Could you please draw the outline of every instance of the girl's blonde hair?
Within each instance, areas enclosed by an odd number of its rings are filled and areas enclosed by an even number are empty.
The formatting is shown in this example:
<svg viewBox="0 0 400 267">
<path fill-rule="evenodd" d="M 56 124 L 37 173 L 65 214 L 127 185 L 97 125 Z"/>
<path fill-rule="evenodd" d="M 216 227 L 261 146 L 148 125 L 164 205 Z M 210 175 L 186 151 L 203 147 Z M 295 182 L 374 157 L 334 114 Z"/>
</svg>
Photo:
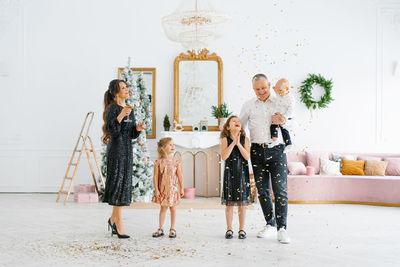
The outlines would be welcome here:
<svg viewBox="0 0 400 267">
<path fill-rule="evenodd" d="M 172 138 L 170 137 L 164 137 L 166 138 L 161 138 L 157 143 L 158 148 L 157 149 L 158 153 L 158 157 L 161 158 L 166 158 L 167 156 L 164 150 L 164 149 L 172 140 Z"/>
<path fill-rule="evenodd" d="M 230 130 L 228 129 L 230 122 L 233 118 L 238 118 L 237 116 L 233 115 L 229 117 L 224 125 L 220 135 L 220 137 L 222 140 L 225 136 L 227 138 L 229 137 L 230 139 Z M 242 126 L 241 128 L 241 132 L 240 130 L 241 136 L 245 136 L 246 134 Z"/>
</svg>

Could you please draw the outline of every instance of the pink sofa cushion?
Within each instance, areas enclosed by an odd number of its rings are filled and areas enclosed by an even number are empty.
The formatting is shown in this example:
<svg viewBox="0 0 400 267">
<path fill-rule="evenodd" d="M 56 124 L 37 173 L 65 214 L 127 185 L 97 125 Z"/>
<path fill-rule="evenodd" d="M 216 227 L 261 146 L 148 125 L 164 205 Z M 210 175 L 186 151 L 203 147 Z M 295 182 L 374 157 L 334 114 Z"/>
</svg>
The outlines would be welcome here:
<svg viewBox="0 0 400 267">
<path fill-rule="evenodd" d="M 305 165 L 307 164 L 306 157 L 305 153 L 303 152 L 299 152 L 291 151 L 287 153 L 287 161 L 290 162 L 301 162 Z"/>
<path fill-rule="evenodd" d="M 388 162 L 388 163 L 385 174 L 388 176 L 400 176 L 400 158 L 385 158 L 385 161 Z"/>
<path fill-rule="evenodd" d="M 327 159 L 329 159 L 329 153 L 325 152 L 306 152 L 306 156 L 307 166 L 311 166 L 314 167 L 315 173 L 315 174 L 319 174 L 320 170 L 320 158 Z"/>
<path fill-rule="evenodd" d="M 288 162 L 287 165 L 289 172 L 289 174 L 294 175 L 305 175 L 306 173 L 306 168 L 303 162 Z"/>
</svg>

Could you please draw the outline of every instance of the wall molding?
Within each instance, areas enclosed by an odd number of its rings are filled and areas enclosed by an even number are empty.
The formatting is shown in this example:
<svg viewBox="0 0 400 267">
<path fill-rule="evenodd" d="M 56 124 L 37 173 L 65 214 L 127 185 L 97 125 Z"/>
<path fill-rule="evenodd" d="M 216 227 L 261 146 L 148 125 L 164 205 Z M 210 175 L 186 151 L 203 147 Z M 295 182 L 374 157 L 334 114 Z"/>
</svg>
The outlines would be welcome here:
<svg viewBox="0 0 400 267">
<path fill-rule="evenodd" d="M 18 149 L 0 149 L 0 158 L 3 163 L 0 178 L 0 192 L 58 192 L 65 174 L 69 160 L 72 155 L 73 149 L 71 148 L 68 149 L 60 147 L 61 148 L 45 149 L 34 148 Z M 92 184 L 93 182 L 86 156 L 85 154 L 81 157 L 81 161 L 74 184 L 88 183 Z M 157 158 L 157 152 L 156 147 L 152 142 L 148 142 L 148 150 L 152 159 Z M 99 160 L 101 163 L 101 154 L 103 147 L 95 148 Z M 8 166 L 13 169 L 18 168 L 14 171 L 7 170 Z M 97 177 L 97 170 L 94 171 Z"/>
<path fill-rule="evenodd" d="M 384 72 L 383 74 L 383 49 L 384 43 L 383 28 L 384 26 L 383 21 L 383 17 L 386 13 L 391 12 L 395 13 L 393 16 L 393 24 L 395 21 L 396 16 L 400 16 L 400 4 L 392 3 L 390 4 L 383 4 L 377 6 L 377 10 L 376 35 L 376 114 L 375 125 L 376 123 L 375 132 L 375 143 L 382 144 L 384 140 L 384 129 L 383 125 L 384 121 L 383 107 L 384 107 L 383 98 L 384 94 L 383 81 Z"/>
</svg>

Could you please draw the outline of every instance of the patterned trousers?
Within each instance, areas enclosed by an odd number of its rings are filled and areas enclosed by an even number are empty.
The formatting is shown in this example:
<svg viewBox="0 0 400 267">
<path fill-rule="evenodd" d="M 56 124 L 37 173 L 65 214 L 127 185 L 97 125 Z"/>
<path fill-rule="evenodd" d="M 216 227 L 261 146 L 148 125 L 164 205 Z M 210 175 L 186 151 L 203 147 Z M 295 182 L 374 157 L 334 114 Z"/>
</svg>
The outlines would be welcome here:
<svg viewBox="0 0 400 267">
<path fill-rule="evenodd" d="M 287 190 L 287 162 L 286 155 L 283 151 L 286 145 L 281 144 L 269 149 L 266 144 L 257 144 L 253 143 L 251 146 L 251 159 L 254 175 L 256 185 L 259 196 L 259 200 L 267 225 L 273 226 L 277 225 L 278 230 L 282 227 L 286 229 L 288 205 Z M 275 199 L 275 203 L 276 217 L 274 213 L 273 205 L 271 195 L 271 183 Z"/>
</svg>

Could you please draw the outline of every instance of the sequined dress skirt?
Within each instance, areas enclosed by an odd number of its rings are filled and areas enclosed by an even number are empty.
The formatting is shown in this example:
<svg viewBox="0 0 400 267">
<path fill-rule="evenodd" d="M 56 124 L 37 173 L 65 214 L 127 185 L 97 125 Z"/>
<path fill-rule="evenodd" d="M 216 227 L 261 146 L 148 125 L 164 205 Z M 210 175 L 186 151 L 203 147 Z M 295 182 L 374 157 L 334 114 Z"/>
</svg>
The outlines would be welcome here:
<svg viewBox="0 0 400 267">
<path fill-rule="evenodd" d="M 229 206 L 245 206 L 249 205 L 251 201 L 250 196 L 251 194 L 250 183 L 248 161 L 244 159 L 236 145 L 230 155 L 225 162 L 225 165 L 223 181 L 223 190 L 221 200 L 221 204 Z M 227 138 L 228 146 L 231 144 L 232 140 L 229 138 Z M 245 141 L 243 136 L 241 138 L 241 142 L 243 146 Z"/>
<path fill-rule="evenodd" d="M 107 176 L 103 202 L 107 202 L 109 205 L 118 206 L 129 206 L 132 200 L 132 163 L 133 165 L 131 139 L 123 139 L 118 141 L 110 140 L 110 141 L 107 147 Z"/>
</svg>

